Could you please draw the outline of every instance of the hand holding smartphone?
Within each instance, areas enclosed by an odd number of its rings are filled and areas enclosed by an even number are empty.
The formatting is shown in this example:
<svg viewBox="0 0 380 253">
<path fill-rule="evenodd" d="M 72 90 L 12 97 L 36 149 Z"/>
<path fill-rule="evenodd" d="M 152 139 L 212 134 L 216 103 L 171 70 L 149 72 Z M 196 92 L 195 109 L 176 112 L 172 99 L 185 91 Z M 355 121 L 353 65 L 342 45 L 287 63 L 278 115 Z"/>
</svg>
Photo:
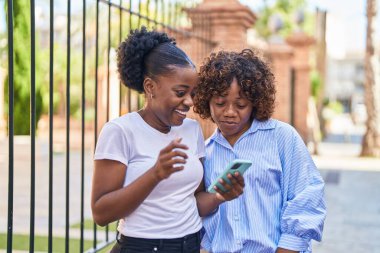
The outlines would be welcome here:
<svg viewBox="0 0 380 253">
<path fill-rule="evenodd" d="M 235 172 L 239 172 L 241 176 L 242 175 L 243 175 L 246 170 L 252 165 L 252 162 L 248 160 L 238 159 L 236 159 L 229 164 L 224 172 L 221 174 L 219 176 L 210 186 L 207 191 L 211 193 L 216 193 L 214 186 L 217 186 L 221 191 L 226 192 L 226 189 L 220 184 L 219 179 L 223 179 L 226 183 L 231 184 L 231 182 L 227 176 L 229 174 L 235 175 L 234 174 Z"/>
</svg>

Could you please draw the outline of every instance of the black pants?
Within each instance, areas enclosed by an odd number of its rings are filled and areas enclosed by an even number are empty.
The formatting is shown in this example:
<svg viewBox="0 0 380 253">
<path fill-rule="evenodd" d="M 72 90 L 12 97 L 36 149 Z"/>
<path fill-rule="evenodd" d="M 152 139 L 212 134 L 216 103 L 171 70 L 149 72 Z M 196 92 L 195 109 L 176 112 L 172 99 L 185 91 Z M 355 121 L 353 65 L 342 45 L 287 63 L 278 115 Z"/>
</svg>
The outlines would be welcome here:
<svg viewBox="0 0 380 253">
<path fill-rule="evenodd" d="M 148 239 L 129 237 L 121 235 L 118 239 L 114 247 L 112 248 L 111 253 L 200 253 L 200 233 L 198 232 L 193 234 L 188 235 L 181 238 L 169 239 Z"/>
</svg>

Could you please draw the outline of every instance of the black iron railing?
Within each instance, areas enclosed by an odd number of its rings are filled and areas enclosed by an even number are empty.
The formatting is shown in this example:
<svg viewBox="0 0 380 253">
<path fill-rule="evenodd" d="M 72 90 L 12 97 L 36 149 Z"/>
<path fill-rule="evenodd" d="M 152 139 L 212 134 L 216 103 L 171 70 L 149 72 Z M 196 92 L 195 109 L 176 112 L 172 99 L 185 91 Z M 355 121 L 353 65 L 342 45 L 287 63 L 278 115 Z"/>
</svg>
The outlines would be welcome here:
<svg viewBox="0 0 380 253">
<path fill-rule="evenodd" d="M 72 68 L 71 63 L 73 36 L 72 26 L 73 2 L 67 0 L 66 54 L 65 109 L 65 180 L 65 207 L 64 252 L 70 252 L 70 243 L 73 236 L 70 225 L 70 206 L 72 194 L 80 195 L 80 217 L 79 252 L 96 252 L 113 242 L 116 234 L 106 226 L 104 239 L 99 240 L 99 228 L 94 224 L 92 229 L 91 248 L 85 246 L 85 241 L 89 239 L 85 234 L 85 210 L 91 208 L 84 204 L 89 197 L 86 191 L 85 178 L 92 175 L 86 175 L 86 167 L 91 167 L 91 164 L 85 165 L 86 141 L 86 113 L 89 107 L 93 107 L 93 147 L 96 143 L 100 127 L 104 122 L 98 117 L 103 116 L 107 122 L 110 118 L 110 112 L 111 52 L 114 44 L 120 43 L 126 32 L 144 25 L 149 27 L 164 31 L 174 36 L 178 35 L 194 38 L 200 41 L 193 50 L 206 57 L 213 44 L 210 40 L 210 34 L 206 28 L 201 34 L 194 34 L 182 28 L 186 19 L 182 8 L 195 6 L 196 1 L 152 0 L 126 1 L 82 0 L 81 52 L 80 117 L 80 168 L 70 166 L 72 150 L 70 139 L 72 134 L 71 127 L 72 81 Z M 50 0 L 49 13 L 49 63 L 48 79 L 46 83 L 36 83 L 36 70 L 38 66 L 36 59 L 36 11 L 35 0 L 30 0 L 30 84 L 23 85 L 30 85 L 30 123 L 30 137 L 30 205 L 29 252 L 34 252 L 36 245 L 36 183 L 36 130 L 37 126 L 36 107 L 36 86 L 46 85 L 48 92 L 48 167 L 46 172 L 48 176 L 48 193 L 47 204 L 48 214 L 46 243 L 48 252 L 56 251 L 54 247 L 55 229 L 53 217 L 55 211 L 54 202 L 56 196 L 54 190 L 54 174 L 56 170 L 54 166 L 55 154 L 54 146 L 55 120 L 54 108 L 55 72 L 55 27 L 56 23 L 55 14 L 56 1 Z M 7 253 L 13 252 L 14 246 L 13 238 L 14 234 L 14 201 L 16 197 L 14 189 L 15 172 L 14 115 L 15 94 L 14 78 L 15 64 L 14 45 L 21 42 L 14 40 L 14 1 L 7 0 L 8 72 L 8 171 L 8 185 L 7 246 Z M 141 106 L 143 97 L 120 84 L 119 102 L 119 114 L 131 111 Z M 80 193 L 74 193 L 70 191 L 71 176 L 74 169 L 80 171 Z M 88 69 L 90 64 L 87 57 L 90 53 L 94 54 L 95 61 L 93 73 L 94 79 L 89 78 Z M 100 72 L 104 73 L 104 65 L 106 69 L 106 89 L 100 89 Z M 99 96 L 105 93 L 107 101 L 105 110 L 99 107 Z M 89 6 L 95 7 L 95 18 L 89 21 Z M 86 96 L 86 91 L 91 85 L 94 93 L 92 100 Z M 95 27 L 94 38 L 89 38 L 87 27 Z M 107 38 L 105 56 L 100 42 L 101 38 Z M 209 26 L 207 17 L 200 16 L 203 26 Z M 104 19 L 99 19 L 106 14 L 108 25 L 104 25 Z M 107 27 L 106 35 L 100 26 Z M 100 66 L 101 61 L 106 63 Z M 92 46 L 94 40 L 96 45 Z"/>
</svg>

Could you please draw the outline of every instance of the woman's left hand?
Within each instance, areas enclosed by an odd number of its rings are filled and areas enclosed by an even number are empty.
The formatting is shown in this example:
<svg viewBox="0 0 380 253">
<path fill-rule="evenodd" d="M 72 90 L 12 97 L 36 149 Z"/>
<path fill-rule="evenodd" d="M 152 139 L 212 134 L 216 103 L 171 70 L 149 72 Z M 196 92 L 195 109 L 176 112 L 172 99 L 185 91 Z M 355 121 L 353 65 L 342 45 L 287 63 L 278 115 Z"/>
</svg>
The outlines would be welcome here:
<svg viewBox="0 0 380 253">
<path fill-rule="evenodd" d="M 220 179 L 220 183 L 226 190 L 226 192 L 224 192 L 217 187 L 215 188 L 216 194 L 216 198 L 221 201 L 229 201 L 234 199 L 240 196 L 243 192 L 244 186 L 245 186 L 244 179 L 240 174 L 239 172 L 235 172 L 232 176 L 232 174 L 228 174 L 227 177 L 228 177 L 232 184 L 230 184 L 226 183 L 223 179 Z"/>
</svg>

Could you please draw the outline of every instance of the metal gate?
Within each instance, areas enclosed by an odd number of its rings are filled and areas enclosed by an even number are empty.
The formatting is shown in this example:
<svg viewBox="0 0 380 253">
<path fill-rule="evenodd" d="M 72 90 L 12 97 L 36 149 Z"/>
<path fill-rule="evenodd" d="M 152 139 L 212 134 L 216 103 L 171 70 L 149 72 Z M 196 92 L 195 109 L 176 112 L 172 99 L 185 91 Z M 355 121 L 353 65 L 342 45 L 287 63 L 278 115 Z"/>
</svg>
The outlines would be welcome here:
<svg viewBox="0 0 380 253">
<path fill-rule="evenodd" d="M 20 249 L 18 244 L 21 237 L 27 237 L 28 245 L 26 251 L 69 252 L 98 252 L 115 240 L 115 226 L 107 226 L 103 231 L 92 222 L 88 204 L 93 152 L 99 130 L 103 124 L 111 118 L 137 109 L 143 105 L 143 97 L 114 81 L 113 60 L 114 50 L 130 29 L 138 28 L 142 25 L 164 31 L 175 37 L 184 36 L 201 40 L 194 49 L 198 54 L 206 56 L 211 48 L 210 33 L 193 34 L 182 27 L 191 25 L 187 19 L 183 9 L 193 7 L 197 1 L 152 0 L 126 1 L 87 0 L 79 1 L 50 1 L 47 7 L 47 1 L 18 1 L 6 0 L 8 62 L 7 69 L 6 97 L 7 103 L 7 138 L 3 143 L 7 162 L 5 168 L 0 170 L 0 187 L 5 185 L 0 196 L 8 199 L 6 206 L 7 214 L 1 217 L 0 225 L 6 222 L 6 249 L 8 253 Z M 28 116 L 24 123 L 30 125 L 26 143 L 21 145 L 15 133 L 15 115 L 20 112 L 14 108 L 21 103 L 16 95 L 20 86 L 28 86 L 29 102 L 25 105 L 23 113 Z M 28 10 L 30 17 L 30 46 L 24 41 L 17 40 L 14 34 L 18 28 L 17 17 L 21 2 L 28 2 L 30 6 Z M 29 71 L 22 72 L 18 67 L 20 42 L 30 50 Z M 36 137 L 40 94 L 45 99 L 46 109 L 45 126 L 39 123 L 38 137 L 46 133 L 46 142 Z M 28 185 L 23 192 L 27 194 L 27 205 L 20 204 L 17 181 L 26 179 Z M 19 224 L 30 222 L 21 236 L 15 229 L 15 221 Z M 27 75 L 30 82 L 19 84 L 15 79 L 15 75 Z M 48 54 L 46 61 L 38 61 L 43 47 Z M 22 211 L 29 221 L 22 220 L 14 214 Z M 47 18 L 35 25 L 42 13 Z M 208 26 L 207 17 L 198 17 L 204 20 L 203 25 Z M 36 218 L 38 212 L 47 212 L 44 216 Z M 61 108 L 61 119 L 57 115 L 57 107 Z M 47 66 L 43 72 L 39 70 L 43 63 Z M 29 166 L 19 166 L 21 162 L 26 162 Z M 78 222 L 78 228 L 73 227 L 74 222 Z M 90 229 L 85 221 L 90 221 Z M 64 50 L 63 61 L 61 55 Z M 60 222 L 60 226 L 54 222 Z"/>
</svg>

